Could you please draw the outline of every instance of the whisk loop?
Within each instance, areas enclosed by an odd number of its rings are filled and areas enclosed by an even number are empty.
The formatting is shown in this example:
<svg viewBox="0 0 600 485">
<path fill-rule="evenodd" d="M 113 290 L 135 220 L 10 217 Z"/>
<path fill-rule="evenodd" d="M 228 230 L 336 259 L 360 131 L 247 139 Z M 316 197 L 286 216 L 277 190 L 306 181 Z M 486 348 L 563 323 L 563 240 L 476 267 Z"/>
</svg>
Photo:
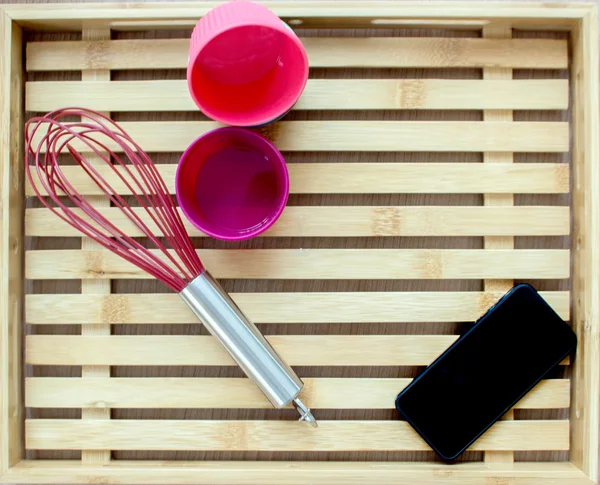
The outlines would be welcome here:
<svg viewBox="0 0 600 485">
<path fill-rule="evenodd" d="M 27 176 L 34 190 L 44 205 L 59 217 L 108 249 L 162 281 L 178 293 L 204 270 L 203 266 L 188 236 L 179 213 L 165 183 L 151 159 L 115 122 L 100 113 L 80 108 L 66 108 L 51 112 L 44 116 L 32 118 L 26 125 L 25 136 L 27 151 L 33 159 L 33 165 L 26 164 Z M 162 258 L 119 229 L 93 207 L 66 178 L 59 164 L 59 155 L 67 153 L 110 200 L 112 206 L 122 210 L 151 242 Z M 120 180 L 157 227 L 158 231 L 151 230 L 118 192 L 106 180 L 92 158 L 97 158 L 100 166 L 109 168 Z M 83 217 L 63 201 L 64 196 L 87 217 Z M 65 118 L 77 116 L 82 121 L 66 121 Z M 159 232 L 168 244 L 162 242 L 155 232 Z M 91 153 L 94 157 L 84 156 L 81 152 Z M 84 148 L 78 149 L 74 147 L 74 142 Z"/>
</svg>

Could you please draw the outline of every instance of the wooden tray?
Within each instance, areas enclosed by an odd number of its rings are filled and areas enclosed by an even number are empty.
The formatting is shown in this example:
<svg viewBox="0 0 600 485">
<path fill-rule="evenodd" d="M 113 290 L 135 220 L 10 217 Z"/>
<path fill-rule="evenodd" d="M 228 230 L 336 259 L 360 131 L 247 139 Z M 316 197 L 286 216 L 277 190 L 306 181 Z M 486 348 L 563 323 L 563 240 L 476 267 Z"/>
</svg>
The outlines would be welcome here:
<svg viewBox="0 0 600 485">
<path fill-rule="evenodd" d="M 304 96 L 286 120 L 262 129 L 284 152 L 289 164 L 292 196 L 283 217 L 266 236 L 240 245 L 215 242 L 192 230 L 203 260 L 307 383 L 302 395 L 321 422 L 317 430 L 295 422 L 294 410 L 273 410 L 175 296 L 141 272 L 100 249 L 38 207 L 24 181 L 22 127 L 27 114 L 75 104 L 109 112 L 156 160 L 171 186 L 178 156 L 194 138 L 216 126 L 199 114 L 188 97 L 184 77 L 190 28 L 214 4 L 18 5 L 2 7 L 2 135 L 1 348 L 1 482 L 6 483 L 258 484 L 415 483 L 490 484 L 590 483 L 598 477 L 600 238 L 597 12 L 592 4 L 553 5 L 360 2 L 280 2 L 270 6 L 303 37 L 313 72 Z M 532 281 L 556 310 L 572 323 L 579 337 L 579 352 L 573 363 L 535 389 L 472 447 L 455 467 L 438 463 L 426 445 L 393 411 L 393 396 L 455 339 L 461 322 L 473 321 L 516 281 Z M 136 231 L 71 167 L 66 167 L 83 191 L 131 235 Z"/>
</svg>

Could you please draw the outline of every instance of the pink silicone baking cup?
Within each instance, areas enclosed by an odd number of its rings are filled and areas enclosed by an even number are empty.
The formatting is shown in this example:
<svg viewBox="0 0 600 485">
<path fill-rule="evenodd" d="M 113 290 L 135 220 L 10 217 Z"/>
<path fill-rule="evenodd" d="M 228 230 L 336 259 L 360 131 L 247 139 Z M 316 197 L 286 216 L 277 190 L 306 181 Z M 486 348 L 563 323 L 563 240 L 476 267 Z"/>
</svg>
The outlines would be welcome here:
<svg viewBox="0 0 600 485">
<path fill-rule="evenodd" d="M 239 127 L 223 127 L 204 134 L 191 144 L 180 159 L 175 178 L 176 195 L 182 211 L 192 224 L 206 234 L 218 239 L 231 241 L 244 240 L 257 236 L 272 226 L 284 210 L 289 195 L 289 176 L 284 158 L 271 142 L 257 133 Z"/>
<path fill-rule="evenodd" d="M 308 59 L 303 45 L 291 28 L 265 6 L 245 0 L 236 0 L 216 7 L 200 19 L 192 34 L 187 72 L 188 87 L 192 98 L 201 111 L 214 120 L 237 126 L 258 126 L 279 119 L 296 103 L 306 84 L 308 76 Z"/>
</svg>

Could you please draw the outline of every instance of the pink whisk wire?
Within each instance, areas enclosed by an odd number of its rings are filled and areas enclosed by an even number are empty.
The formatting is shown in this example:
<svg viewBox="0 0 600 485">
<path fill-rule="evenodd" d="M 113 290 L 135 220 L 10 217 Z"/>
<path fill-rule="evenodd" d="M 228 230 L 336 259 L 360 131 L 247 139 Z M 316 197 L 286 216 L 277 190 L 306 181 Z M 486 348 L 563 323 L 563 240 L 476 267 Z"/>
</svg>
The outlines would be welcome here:
<svg viewBox="0 0 600 485">
<path fill-rule="evenodd" d="M 120 126 L 103 114 L 83 108 L 72 107 L 53 111 L 43 116 L 30 119 L 25 125 L 26 157 L 26 174 L 35 193 L 44 205 L 65 222 L 114 253 L 160 280 L 177 292 L 182 291 L 188 283 L 205 270 L 194 248 L 169 190 L 153 161 Z M 65 175 L 59 163 L 59 155 L 68 153 L 83 171 L 108 198 L 113 206 L 121 210 L 152 244 L 157 254 L 126 234 L 103 215 L 81 194 Z M 155 233 L 109 182 L 103 175 L 107 171 L 128 189 L 124 192 L 132 196 L 157 228 Z M 82 121 L 62 121 L 69 117 L 78 117 Z M 94 161 L 86 158 L 85 153 L 93 154 Z M 64 202 L 65 197 L 71 202 L 73 207 Z M 78 150 L 75 144 L 84 148 Z"/>
</svg>

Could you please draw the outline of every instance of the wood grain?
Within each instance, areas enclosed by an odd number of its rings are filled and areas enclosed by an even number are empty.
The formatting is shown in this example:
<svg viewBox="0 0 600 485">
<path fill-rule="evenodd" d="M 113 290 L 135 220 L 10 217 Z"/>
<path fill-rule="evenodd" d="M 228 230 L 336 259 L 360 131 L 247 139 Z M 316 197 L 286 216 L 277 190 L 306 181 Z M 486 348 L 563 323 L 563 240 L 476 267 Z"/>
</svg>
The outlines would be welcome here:
<svg viewBox="0 0 600 485">
<path fill-rule="evenodd" d="M 321 421 L 318 428 L 312 429 L 295 421 L 243 421 L 111 420 L 97 421 L 56 419 L 52 420 L 27 420 L 25 424 L 26 445 L 32 449 L 79 449 L 83 447 L 102 450 L 108 446 L 118 450 L 190 450 L 321 451 L 360 451 L 366 448 L 379 451 L 428 450 L 428 446 L 406 421 L 368 421 L 364 422 L 344 421 Z M 561 420 L 547 421 L 502 421 L 495 424 L 471 446 L 472 450 L 566 450 L 569 444 L 569 422 Z"/>
<path fill-rule="evenodd" d="M 505 193 L 543 194 L 569 193 L 569 165 L 558 163 L 486 164 L 462 163 L 432 163 L 435 159 L 431 154 L 421 156 L 424 163 L 294 163 L 288 165 L 291 194 L 384 194 L 399 193 L 422 194 L 456 194 Z M 77 191 L 83 195 L 99 195 L 104 194 L 79 167 L 65 166 L 62 171 Z M 123 182 L 110 168 L 98 169 L 98 173 L 120 194 L 131 194 Z M 174 194 L 175 164 L 158 164 L 157 169 L 166 182 L 170 192 Z M 35 194 L 31 185 L 26 183 L 27 196 Z M 344 162 L 344 154 L 336 154 L 337 161 Z"/>
<path fill-rule="evenodd" d="M 24 193 L 24 168 L 22 164 L 24 149 L 22 137 L 14 136 L 24 122 L 22 109 L 24 76 L 22 61 L 22 31 L 4 12 L 0 10 L 0 193 L 0 265 L 2 277 L 0 284 L 0 306 L 2 310 L 0 318 L 0 390 L 2 397 L 0 408 L 0 475 L 23 458 L 23 439 L 22 422 L 24 418 L 22 386 L 22 337 L 23 267 L 21 263 L 24 253 L 23 229 Z"/>
<path fill-rule="evenodd" d="M 235 366 L 235 362 L 212 336 L 130 336 L 117 335 L 106 336 L 31 335 L 26 338 L 26 362 L 35 365 L 93 365 L 206 366 Z M 420 366 L 429 364 L 458 337 L 453 335 L 403 335 L 391 336 L 369 335 L 336 335 L 330 336 L 292 335 L 280 335 L 267 338 L 277 352 L 290 365 L 321 366 Z M 379 349 L 376 353 L 369 352 L 373 348 Z"/>
<path fill-rule="evenodd" d="M 303 39 L 311 67 L 482 67 L 490 66 L 522 68 L 546 68 L 563 69 L 568 66 L 567 44 L 564 40 L 544 39 L 515 39 L 503 40 L 436 38 L 321 38 L 309 37 Z M 143 40 L 121 40 L 90 42 L 31 43 L 27 47 L 27 71 L 100 69 L 162 69 L 185 68 L 187 64 L 189 44 L 188 39 L 163 39 L 150 42 Z"/>
<path fill-rule="evenodd" d="M 482 33 L 484 38 L 493 39 L 512 39 L 512 28 L 506 23 L 492 23 L 483 28 Z M 509 236 L 486 236 L 484 240 L 484 249 L 514 249 L 514 238 Z M 496 451 L 484 453 L 484 461 L 491 464 L 510 465 L 514 462 L 514 453 L 510 451 Z M 510 80 L 513 76 L 513 70 L 505 67 L 485 67 L 483 71 L 483 79 L 488 80 Z M 514 202 L 514 194 L 484 194 L 484 206 L 512 206 Z M 483 111 L 484 122 L 503 122 L 512 123 L 514 113 L 510 110 L 490 110 Z M 483 157 L 483 163 L 513 163 L 514 157 L 513 153 L 484 152 Z M 484 280 L 484 290 L 509 291 L 514 285 L 513 278 L 503 280 Z M 510 409 L 501 419 L 510 420 L 514 419 L 514 412 Z"/>
<path fill-rule="evenodd" d="M 26 460 L 14 467 L 6 476 L 7 483 L 18 484 L 28 481 L 35 483 L 53 482 L 73 485 L 105 483 L 113 483 L 119 479 L 135 485 L 161 485 L 170 481 L 185 485 L 262 485 L 266 483 L 293 485 L 308 483 L 315 485 L 328 485 L 333 481 L 351 485 L 364 485 L 366 477 L 381 485 L 426 485 L 443 480 L 469 485 L 488 485 L 493 482 L 514 485 L 547 485 L 552 482 L 571 485 L 592 485 L 577 467 L 568 462 L 556 463 L 516 463 L 512 469 L 493 469 L 482 463 L 459 463 L 450 467 L 442 463 L 410 463 L 352 462 L 330 461 L 324 462 L 272 461 L 266 471 L 262 461 L 162 461 L 158 464 L 123 460 L 104 467 L 90 467 L 71 460 Z"/>
<path fill-rule="evenodd" d="M 111 293 L 111 280 L 84 279 L 81 283 L 81 293 L 86 294 L 97 294 L 106 295 Z M 89 464 L 105 464 L 109 462 L 111 457 L 110 449 L 104 450 L 82 450 L 82 462 Z M 87 41 L 96 41 L 110 39 L 110 28 L 84 26 L 82 33 L 82 38 Z M 81 324 L 81 334 L 87 336 L 111 335 L 111 324 L 105 322 L 93 324 Z M 110 377 L 110 366 L 82 366 L 82 376 L 93 379 Z M 82 75 L 82 81 L 92 83 L 110 80 L 110 70 L 83 70 Z M 110 419 L 110 410 L 107 406 L 103 408 L 87 408 L 82 410 L 82 419 L 103 420 Z M 93 196 L 89 201 L 94 207 L 103 208 L 109 208 L 111 204 L 109 197 Z M 100 244 L 89 238 L 82 238 L 81 250 L 102 250 L 103 248 Z M 96 165 L 101 165 L 102 161 L 99 156 L 91 155 L 91 162 Z"/>
<path fill-rule="evenodd" d="M 280 151 L 375 151 L 476 152 L 489 151 L 512 152 L 567 152 L 569 148 L 569 125 L 565 122 L 475 122 L 423 121 L 419 122 L 381 121 L 328 121 L 284 121 L 269 125 L 258 130 L 275 144 Z M 219 123 L 202 121 L 156 121 L 152 122 L 123 122 L 119 124 L 145 152 L 182 152 L 199 136 L 220 126 Z M 119 151 L 119 146 L 100 135 L 94 138 L 103 141 L 108 149 Z M 78 141 L 70 144 L 77 150 L 86 151 L 86 145 Z M 38 146 L 39 138 L 36 134 L 33 138 L 33 146 Z M 45 152 L 45 145 L 41 145 L 40 151 Z"/>
<path fill-rule="evenodd" d="M 572 463 L 517 463 L 510 469 L 491 469 L 483 463 L 461 463 L 450 467 L 442 463 L 386 463 L 384 467 L 380 462 L 345 462 L 335 461 L 323 462 L 273 461 L 266 472 L 262 462 L 252 461 L 162 461 L 158 464 L 150 464 L 146 462 L 122 460 L 105 467 L 90 467 L 71 460 L 50 461 L 46 460 L 25 460 L 10 470 L 6 477 L 7 483 L 42 483 L 48 481 L 73 485 L 105 483 L 113 483 L 119 479 L 135 485 L 161 485 L 167 482 L 176 482 L 183 485 L 263 485 L 267 483 L 291 485 L 310 483 L 314 485 L 328 485 L 333 481 L 351 485 L 363 485 L 367 477 L 381 485 L 425 485 L 444 479 L 468 485 L 488 485 L 493 482 L 514 485 L 547 485 L 553 481 L 573 485 L 591 485 L 590 481 Z"/>
<path fill-rule="evenodd" d="M 260 236 L 267 237 L 372 237 L 403 236 L 407 237 L 434 236 L 567 236 L 570 231 L 569 207 L 540 206 L 502 207 L 464 207 L 348 206 L 331 207 L 323 206 L 287 206 L 274 226 Z M 60 218 L 56 217 L 47 209 L 27 209 L 25 215 L 25 232 L 27 236 L 48 237 L 67 237 L 78 236 L 79 232 Z M 98 208 L 98 212 L 107 219 L 126 235 L 137 237 L 143 236 L 143 232 L 119 208 Z M 143 209 L 134 207 L 133 211 L 139 219 L 155 233 L 161 233 L 157 226 Z M 205 237 L 203 233 L 189 222 L 179 210 L 188 233 L 193 237 Z M 81 210 L 74 210 L 75 214 L 87 221 L 92 222 Z"/>
<path fill-rule="evenodd" d="M 568 82 L 564 80 L 539 80 L 491 81 L 420 79 L 412 80 L 385 80 L 309 79 L 304 92 L 293 109 L 302 110 L 455 109 L 568 109 Z M 26 106 L 29 111 L 48 111 L 66 106 L 84 106 L 88 108 L 103 111 L 196 111 L 197 107 L 188 94 L 185 80 L 163 80 L 159 81 L 62 82 L 31 82 L 26 84 Z"/>
<path fill-rule="evenodd" d="M 574 399 L 570 417 L 574 420 L 572 460 L 593 480 L 599 475 L 600 411 L 600 381 L 596 375 L 589 373 L 588 369 L 598 369 L 600 365 L 599 321 L 600 317 L 600 285 L 592 275 L 596 275 L 600 264 L 600 224 L 598 218 L 600 214 L 600 173 L 597 161 L 600 156 L 599 134 L 600 128 L 600 105 L 598 89 L 599 77 L 597 66 L 599 62 L 598 35 L 598 14 L 595 8 L 583 20 L 580 26 L 572 32 L 572 41 L 577 51 L 574 57 L 571 78 L 577 101 L 573 108 L 573 121 L 576 132 L 573 142 L 573 166 L 581 183 L 574 186 L 573 207 L 577 216 L 574 222 L 574 268 L 575 276 L 573 286 L 580 296 L 574 300 L 574 313 L 573 324 L 579 336 L 579 352 L 581 357 L 574 366 Z"/>
<path fill-rule="evenodd" d="M 504 279 L 512 277 L 516 279 L 555 279 L 568 278 L 570 270 L 570 253 L 566 250 L 533 250 L 387 249 L 299 249 L 215 250 L 197 250 L 200 259 L 216 278 L 227 279 L 370 279 Z M 26 277 L 30 279 L 150 279 L 149 274 L 114 254 L 103 251 L 65 250 L 46 250 L 26 252 Z"/>
<path fill-rule="evenodd" d="M 167 335 L 140 336 L 128 335 L 96 336 L 92 337 L 64 335 L 30 335 L 26 337 L 25 362 L 34 365 L 110 365 L 133 366 L 235 366 L 236 364 L 213 336 Z M 266 337 L 276 351 L 290 366 L 427 366 L 459 337 L 453 335 L 275 335 Z M 373 347 L 378 349 L 377 353 L 369 352 Z"/>
<path fill-rule="evenodd" d="M 234 293 L 230 295 L 248 317 L 255 323 L 318 323 L 339 322 L 343 323 L 372 322 L 454 322 L 475 321 L 505 293 L 501 292 L 406 292 L 344 292 Z M 90 295 L 26 295 L 26 323 L 41 325 L 64 324 L 158 324 L 197 323 L 197 319 L 177 294 L 148 294 Z M 542 296 L 563 319 L 568 320 L 570 311 L 570 292 L 541 292 Z"/>
<path fill-rule="evenodd" d="M 244 409 L 248 408 L 271 409 L 271 404 L 250 380 L 244 378 L 112 378 L 103 379 L 53 378 L 26 378 L 26 406 L 41 408 L 61 408 L 78 407 L 95 409 L 116 408 L 232 408 Z M 394 401 L 398 393 L 413 380 L 406 378 L 371 379 L 333 378 L 304 378 L 305 388 L 303 392 L 303 402 L 312 409 L 394 409 Z M 549 409 L 568 408 L 570 401 L 570 383 L 568 379 L 549 379 L 541 382 L 516 405 L 515 409 Z"/>
</svg>

